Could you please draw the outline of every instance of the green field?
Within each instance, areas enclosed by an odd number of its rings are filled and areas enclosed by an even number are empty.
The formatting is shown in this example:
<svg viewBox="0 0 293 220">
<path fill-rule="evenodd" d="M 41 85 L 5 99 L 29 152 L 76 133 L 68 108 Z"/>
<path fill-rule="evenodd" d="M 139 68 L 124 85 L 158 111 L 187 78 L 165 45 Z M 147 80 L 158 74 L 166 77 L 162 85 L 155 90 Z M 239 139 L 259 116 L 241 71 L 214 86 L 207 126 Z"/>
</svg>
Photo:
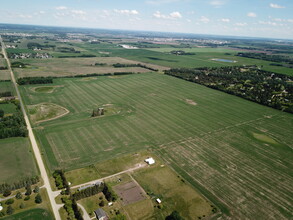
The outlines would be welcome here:
<svg viewBox="0 0 293 220">
<path fill-rule="evenodd" d="M 89 45 L 91 44 L 82 44 L 81 46 L 89 51 L 98 54 L 100 50 L 107 52 L 112 56 L 116 56 L 121 57 L 128 59 L 135 60 L 147 63 L 151 63 L 163 66 L 175 68 L 180 67 L 190 68 L 205 67 L 216 67 L 242 65 L 256 65 L 267 71 L 271 71 L 284 74 L 293 75 L 293 70 L 289 68 L 269 65 L 274 62 L 272 62 L 235 56 L 239 51 L 223 48 L 222 47 L 216 48 L 212 48 L 208 47 L 204 48 L 178 48 L 168 47 L 144 49 L 137 49 L 133 50 L 129 49 L 123 49 L 119 47 L 109 44 Z M 168 53 L 173 50 L 182 50 L 186 52 L 194 52 L 196 55 L 182 55 L 180 56 Z M 214 61 L 211 59 L 216 58 L 232 60 L 238 61 L 235 63 L 229 63 Z"/>
<path fill-rule="evenodd" d="M 13 183 L 18 181 L 27 177 L 31 177 L 37 175 L 38 173 L 33 156 L 30 148 L 30 144 L 28 138 L 9 138 L 0 140 L 0 168 L 1 172 L 0 179 L 0 183 Z"/>
<path fill-rule="evenodd" d="M 15 94 L 15 90 L 11 81 L 6 81 L 4 82 L 0 82 L 0 93 L 4 92 L 8 92 L 9 91 L 13 93 L 11 94 Z"/>
<path fill-rule="evenodd" d="M 3 220 L 40 220 L 38 219 L 47 220 L 53 220 L 53 216 L 46 210 L 42 209 L 37 208 L 39 209 L 33 209 L 22 212 L 11 216 L 4 217 Z"/>
<path fill-rule="evenodd" d="M 292 144 L 293 116 L 240 98 L 165 75 L 150 73 L 146 74 L 131 75 L 118 78 L 100 77 L 95 80 L 85 81 L 78 79 L 56 79 L 54 85 L 63 85 L 62 89 L 49 94 L 33 92 L 33 86 L 22 86 L 21 89 L 26 105 L 32 105 L 45 102 L 52 102 L 68 109 L 70 113 L 58 119 L 42 123 L 34 129 L 50 169 L 62 168 L 68 170 L 74 169 L 148 148 L 152 149 L 223 211 L 224 215 L 230 215 L 236 218 L 270 218 L 285 219 L 291 215 L 293 198 L 292 178 L 291 171 L 293 167 L 292 160 Z M 126 110 L 114 115 L 94 118 L 90 117 L 93 108 L 106 104 L 116 104 L 122 106 Z"/>
<path fill-rule="evenodd" d="M 0 104 L 0 109 L 2 109 L 4 111 L 5 115 L 8 114 L 12 114 L 17 112 L 16 105 L 12 103 L 7 103 L 9 104 Z"/>
</svg>

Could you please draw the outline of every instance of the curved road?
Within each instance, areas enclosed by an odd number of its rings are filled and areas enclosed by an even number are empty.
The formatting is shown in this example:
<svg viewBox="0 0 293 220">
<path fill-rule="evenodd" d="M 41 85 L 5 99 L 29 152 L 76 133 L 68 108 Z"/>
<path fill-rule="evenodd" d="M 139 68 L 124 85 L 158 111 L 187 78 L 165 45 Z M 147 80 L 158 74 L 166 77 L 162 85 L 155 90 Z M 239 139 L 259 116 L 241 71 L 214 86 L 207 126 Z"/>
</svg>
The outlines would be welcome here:
<svg viewBox="0 0 293 220">
<path fill-rule="evenodd" d="M 54 196 L 54 194 L 50 185 L 49 178 L 47 174 L 43 160 L 34 135 L 30 122 L 26 113 L 22 99 L 20 95 L 19 91 L 14 75 L 13 71 L 12 71 L 10 62 L 7 56 L 6 50 L 5 49 L 5 45 L 3 41 L 1 35 L 0 37 L 0 41 L 2 45 L 2 51 L 5 58 L 7 62 L 8 70 L 10 71 L 11 79 L 13 83 L 18 97 L 20 102 L 21 107 L 27 127 L 29 136 L 34 154 L 40 171 L 41 176 L 44 182 L 44 186 L 47 190 L 52 209 L 56 220 L 61 220 L 61 218 L 59 212 L 59 208 L 60 208 L 56 203 Z"/>
</svg>

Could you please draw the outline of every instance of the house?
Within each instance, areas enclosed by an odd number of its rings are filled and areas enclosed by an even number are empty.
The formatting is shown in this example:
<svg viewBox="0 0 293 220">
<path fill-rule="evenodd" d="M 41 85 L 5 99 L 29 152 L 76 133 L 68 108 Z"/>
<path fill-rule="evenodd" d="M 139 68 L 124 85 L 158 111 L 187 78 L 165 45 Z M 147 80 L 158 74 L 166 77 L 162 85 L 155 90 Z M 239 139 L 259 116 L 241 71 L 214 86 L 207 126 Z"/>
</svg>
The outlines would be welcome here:
<svg viewBox="0 0 293 220">
<path fill-rule="evenodd" d="M 108 218 L 105 212 L 102 208 L 100 208 L 94 211 L 97 219 L 100 220 L 108 220 Z"/>
<path fill-rule="evenodd" d="M 145 159 L 145 162 L 150 165 L 154 164 L 155 162 L 155 161 L 152 157 L 148 157 L 150 158 Z"/>
</svg>

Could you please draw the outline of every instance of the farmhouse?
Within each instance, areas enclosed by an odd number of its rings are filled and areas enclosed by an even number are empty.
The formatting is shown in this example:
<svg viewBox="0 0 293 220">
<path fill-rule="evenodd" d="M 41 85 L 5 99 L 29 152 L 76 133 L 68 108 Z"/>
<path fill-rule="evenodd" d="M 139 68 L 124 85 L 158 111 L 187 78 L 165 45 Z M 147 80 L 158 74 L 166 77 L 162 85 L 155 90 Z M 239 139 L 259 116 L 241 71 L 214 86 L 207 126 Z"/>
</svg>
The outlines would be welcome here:
<svg viewBox="0 0 293 220">
<path fill-rule="evenodd" d="M 94 210 L 97 219 L 100 220 L 108 220 L 108 218 L 104 210 L 100 208 L 98 209 L 95 211 Z"/>
<path fill-rule="evenodd" d="M 155 162 L 155 161 L 152 157 L 148 157 L 150 158 L 145 159 L 145 162 L 150 165 L 154 164 Z"/>
</svg>

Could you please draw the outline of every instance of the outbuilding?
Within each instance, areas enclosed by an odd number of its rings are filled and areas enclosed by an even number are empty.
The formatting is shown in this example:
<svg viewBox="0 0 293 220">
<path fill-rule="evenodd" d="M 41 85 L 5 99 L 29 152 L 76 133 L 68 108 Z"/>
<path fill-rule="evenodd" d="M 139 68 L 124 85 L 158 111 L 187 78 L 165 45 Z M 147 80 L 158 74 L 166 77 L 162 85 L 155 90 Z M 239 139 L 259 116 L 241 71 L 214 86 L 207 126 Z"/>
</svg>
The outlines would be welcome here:
<svg viewBox="0 0 293 220">
<path fill-rule="evenodd" d="M 145 159 L 145 162 L 150 165 L 154 164 L 155 162 L 155 161 L 152 157 L 148 157 L 150 158 Z"/>
<path fill-rule="evenodd" d="M 94 210 L 97 219 L 100 220 L 108 220 L 108 218 L 105 211 L 102 209 L 101 208 L 97 209 L 95 212 Z"/>
</svg>

